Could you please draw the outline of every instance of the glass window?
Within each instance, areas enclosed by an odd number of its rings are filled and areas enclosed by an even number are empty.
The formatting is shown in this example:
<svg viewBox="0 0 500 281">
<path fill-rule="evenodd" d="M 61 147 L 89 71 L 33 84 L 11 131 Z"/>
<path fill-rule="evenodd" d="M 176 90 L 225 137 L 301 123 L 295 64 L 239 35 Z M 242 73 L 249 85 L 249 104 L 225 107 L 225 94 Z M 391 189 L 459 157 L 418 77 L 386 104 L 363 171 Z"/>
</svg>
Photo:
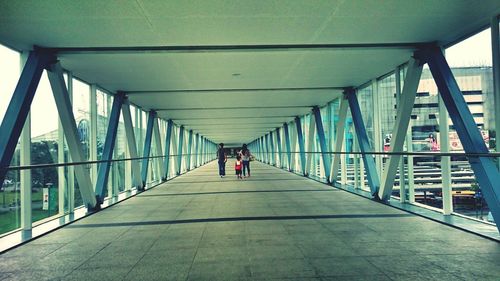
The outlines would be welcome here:
<svg viewBox="0 0 500 281">
<path fill-rule="evenodd" d="M 84 160 L 88 161 L 90 158 L 90 90 L 90 86 L 85 83 L 73 78 L 73 114 L 74 114 L 81 145 L 83 152 Z M 83 205 L 83 200 L 82 200 L 77 181 L 75 181 L 75 207 Z M 89 171 L 90 174 L 90 168 Z"/>
<path fill-rule="evenodd" d="M 19 171 L 11 171 L 7 173 L 0 191 L 0 206 L 6 211 L 0 212 L 0 235 L 20 227 L 20 212 L 21 208 L 20 193 L 20 175 Z M 20 74 L 20 54 L 17 52 L 0 45 L 0 75 L 1 79 L 0 88 L 1 95 L 0 96 L 0 122 L 3 120 L 6 110 L 9 104 Z M 20 158 L 20 146 L 18 143 L 11 162 L 11 166 L 16 166 L 20 165 L 19 156 Z"/>
<path fill-rule="evenodd" d="M 58 123 L 59 117 L 46 71 L 44 71 L 39 84 L 31 106 L 31 165 L 58 163 Z M 34 222 L 56 214 L 58 213 L 58 194 L 57 190 L 58 184 L 58 170 L 54 167 L 31 170 L 32 184 L 32 221 Z M 48 205 L 43 203 L 43 195 L 48 192 Z M 49 189 L 45 191 L 42 189 Z"/>
</svg>

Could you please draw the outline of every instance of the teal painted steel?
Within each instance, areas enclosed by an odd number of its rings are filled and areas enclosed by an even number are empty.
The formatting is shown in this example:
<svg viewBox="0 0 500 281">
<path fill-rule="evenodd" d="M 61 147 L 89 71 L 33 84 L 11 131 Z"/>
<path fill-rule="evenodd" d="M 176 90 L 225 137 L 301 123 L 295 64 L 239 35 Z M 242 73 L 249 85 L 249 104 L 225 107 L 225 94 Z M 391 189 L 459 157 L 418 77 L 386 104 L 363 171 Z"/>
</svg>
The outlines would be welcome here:
<svg viewBox="0 0 500 281">
<path fill-rule="evenodd" d="M 142 186 L 138 189 L 143 190 L 144 190 L 146 185 L 148 168 L 149 164 L 149 159 L 151 147 L 154 120 L 156 117 L 156 112 L 154 111 L 150 111 L 147 123 L 146 134 L 143 153 L 142 157 L 144 157 L 142 161 L 142 168 L 141 172 L 142 178 Z"/>
<path fill-rule="evenodd" d="M 416 52 L 416 56 L 423 58 L 428 63 L 429 67 L 451 119 L 466 153 L 475 153 L 488 154 L 489 152 L 460 89 L 442 52 L 439 47 L 430 47 Z M 500 232 L 500 174 L 496 165 L 492 157 L 467 156 L 468 160 L 475 174 L 475 178 L 479 184 L 482 192 Z"/>
<path fill-rule="evenodd" d="M 182 170 L 182 164 L 183 154 L 182 156 L 183 151 L 184 133 L 184 126 L 181 125 L 179 131 L 180 131 L 179 136 L 178 146 L 177 159 L 177 172 L 176 170 L 177 175 L 180 175 Z"/>
<path fill-rule="evenodd" d="M 113 160 L 113 152 L 116 141 L 117 132 L 120 118 L 120 114 L 122 106 L 125 100 L 125 95 L 123 92 L 119 92 L 114 95 L 112 107 L 108 125 L 107 132 L 102 155 L 101 160 L 108 161 Z M 108 183 L 109 171 L 111 166 L 111 162 L 104 162 L 99 164 L 99 168 L 98 175 L 96 183 L 95 191 L 97 203 L 99 205 L 103 203 L 105 196 L 106 187 Z"/>
<path fill-rule="evenodd" d="M 291 160 L 292 159 L 291 152 L 290 138 L 289 133 L 288 124 L 286 123 L 284 123 L 283 128 L 284 126 L 285 142 L 287 155 L 288 169 L 290 171 L 292 171 L 292 167 Z"/>
<path fill-rule="evenodd" d="M 11 99 L 0 127 L 0 187 L 2 186 L 7 172 L 6 167 L 10 166 L 11 161 L 24 125 L 26 121 L 30 108 L 32 102 L 42 74 L 49 61 L 56 60 L 53 56 L 47 53 L 40 51 L 31 51 L 26 62 Z"/>
<path fill-rule="evenodd" d="M 306 160 L 305 149 L 304 138 L 302 130 L 301 121 L 299 117 L 296 117 L 295 120 L 297 132 L 298 141 L 299 147 L 299 151 L 301 163 L 301 170 L 303 174 L 303 175 L 307 175 L 306 168 Z"/>
<path fill-rule="evenodd" d="M 360 150 L 363 154 L 362 156 L 366 171 L 367 175 L 368 182 L 372 196 L 378 199 L 378 191 L 380 187 L 380 180 L 376 168 L 375 162 L 372 154 L 369 153 L 374 152 L 370 146 L 364 123 L 362 118 L 362 114 L 359 105 L 357 97 L 354 89 L 350 88 L 345 91 L 345 94 L 348 100 L 355 129 Z"/>
<path fill-rule="evenodd" d="M 172 133 L 173 121 L 172 120 L 168 120 L 167 125 L 166 137 L 165 142 L 164 161 L 164 168 L 163 175 L 164 179 L 167 179 L 170 171 L 170 165 L 169 167 L 170 161 L 170 155 L 171 139 Z"/>
</svg>

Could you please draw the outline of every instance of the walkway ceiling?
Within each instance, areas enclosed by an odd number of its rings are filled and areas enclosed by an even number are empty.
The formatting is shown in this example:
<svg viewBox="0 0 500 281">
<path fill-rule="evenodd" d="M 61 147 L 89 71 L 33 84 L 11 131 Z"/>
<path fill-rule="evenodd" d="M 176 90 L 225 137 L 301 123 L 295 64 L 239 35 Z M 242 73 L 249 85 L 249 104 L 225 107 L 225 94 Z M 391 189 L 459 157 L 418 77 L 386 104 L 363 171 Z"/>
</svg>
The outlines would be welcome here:
<svg viewBox="0 0 500 281">
<path fill-rule="evenodd" d="M 321 106 L 338 97 L 344 87 L 357 86 L 386 73 L 408 60 L 418 43 L 433 42 L 448 44 L 477 31 L 488 24 L 491 18 L 500 13 L 500 0 L 474 0 L 364 1 L 358 0 L 340 1 L 166 1 L 162 0 L 110 1 L 95 0 L 77 1 L 17 1 L 0 1 L 0 43 L 19 50 L 31 50 L 34 45 L 57 49 L 63 66 L 85 81 L 95 83 L 110 91 L 128 91 L 131 102 L 145 109 L 157 109 L 160 117 L 173 119 L 175 123 L 194 129 L 214 141 L 237 144 L 250 141 L 298 115 L 306 114 L 314 104 Z"/>
</svg>

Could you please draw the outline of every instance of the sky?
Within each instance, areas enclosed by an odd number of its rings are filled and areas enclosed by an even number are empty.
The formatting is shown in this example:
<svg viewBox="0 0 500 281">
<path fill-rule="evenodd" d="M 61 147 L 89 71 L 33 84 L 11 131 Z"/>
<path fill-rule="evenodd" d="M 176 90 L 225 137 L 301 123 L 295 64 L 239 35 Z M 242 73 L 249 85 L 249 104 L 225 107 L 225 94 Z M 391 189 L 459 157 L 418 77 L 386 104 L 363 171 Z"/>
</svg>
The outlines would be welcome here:
<svg viewBox="0 0 500 281">
<path fill-rule="evenodd" d="M 445 50 L 445 53 L 450 67 L 475 66 L 492 66 L 491 41 L 490 28 L 479 33 Z M 36 96 L 32 105 L 32 138 L 51 131 L 57 129 L 57 124 L 58 116 L 48 81 L 45 74 L 39 85 Z M 0 121 L 2 120 L 18 79 L 20 70 L 20 57 L 18 53 L 0 45 Z M 74 90 L 82 93 L 89 92 L 85 85 L 79 85 L 78 82 L 74 84 Z M 75 99 L 83 97 L 81 95 Z"/>
</svg>

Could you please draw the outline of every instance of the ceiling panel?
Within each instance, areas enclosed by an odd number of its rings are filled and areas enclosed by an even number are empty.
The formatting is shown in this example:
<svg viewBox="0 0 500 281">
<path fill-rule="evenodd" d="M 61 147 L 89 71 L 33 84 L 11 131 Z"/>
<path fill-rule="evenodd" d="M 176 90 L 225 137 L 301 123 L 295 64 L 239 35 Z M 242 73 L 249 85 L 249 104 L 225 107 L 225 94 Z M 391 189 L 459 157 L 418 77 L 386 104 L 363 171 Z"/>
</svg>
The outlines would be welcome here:
<svg viewBox="0 0 500 281">
<path fill-rule="evenodd" d="M 34 45 L 45 47 L 144 47 L 142 51 L 58 53 L 62 66 L 88 83 L 94 83 L 111 92 L 120 90 L 129 93 L 129 101 L 146 110 L 159 109 L 159 116 L 203 133 L 214 140 L 225 140 L 236 143 L 251 140 L 266 130 L 292 120 L 295 116 L 308 113 L 314 105 L 322 106 L 339 97 L 343 87 L 357 86 L 385 74 L 409 59 L 415 49 L 407 47 L 391 48 L 296 49 L 284 48 L 277 50 L 252 50 L 252 45 L 403 43 L 436 42 L 447 44 L 478 30 L 488 24 L 491 18 L 500 13 L 500 0 L 419 0 L 396 0 L 374 1 L 370 0 L 264 1 L 195 0 L 191 1 L 138 0 L 134 1 L 108 0 L 65 1 L 51 0 L 17 0 L 13 1 L 0 1 L 0 43 L 21 50 L 31 50 Z M 147 47 L 164 46 L 198 47 L 214 45 L 236 46 L 247 45 L 247 50 L 153 51 Z"/>
</svg>

